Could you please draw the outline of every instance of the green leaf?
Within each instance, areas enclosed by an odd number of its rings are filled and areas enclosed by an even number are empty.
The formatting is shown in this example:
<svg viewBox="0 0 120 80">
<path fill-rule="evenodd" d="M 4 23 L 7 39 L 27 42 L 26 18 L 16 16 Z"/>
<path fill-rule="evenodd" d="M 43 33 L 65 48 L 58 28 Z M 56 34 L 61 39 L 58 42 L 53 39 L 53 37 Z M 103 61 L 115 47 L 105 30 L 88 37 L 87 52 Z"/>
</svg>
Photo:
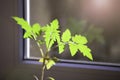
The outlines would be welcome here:
<svg viewBox="0 0 120 80">
<path fill-rule="evenodd" d="M 49 51 L 55 42 L 56 40 L 57 42 L 57 38 L 58 39 L 60 35 L 59 34 L 60 30 L 59 32 L 58 27 L 59 29 L 58 20 L 57 19 L 53 20 L 50 24 L 51 25 L 48 25 L 44 28 L 42 29 L 45 31 L 45 35 L 44 35 L 47 48 L 48 48 Z"/>
<path fill-rule="evenodd" d="M 48 71 L 54 64 L 55 66 L 55 61 L 51 59 L 47 61 L 49 62 L 46 64 L 46 67 Z"/>
<path fill-rule="evenodd" d="M 46 60 L 45 59 L 46 58 L 41 58 L 40 57 L 39 62 L 43 63 L 44 61 L 44 59 L 45 61 L 45 67 L 47 65 L 49 60 Z"/>
<path fill-rule="evenodd" d="M 51 33 L 50 26 L 48 25 L 44 28 L 45 32 L 44 37 L 45 39 L 47 49 L 48 48 L 50 40 Z"/>
<path fill-rule="evenodd" d="M 59 53 L 61 54 L 64 50 L 65 44 L 61 42 L 59 44 L 58 42 Z"/>
<path fill-rule="evenodd" d="M 51 27 L 55 30 L 59 28 L 59 23 L 57 19 L 53 20 L 50 24 Z"/>
<path fill-rule="evenodd" d="M 69 47 L 71 54 L 71 56 L 73 56 L 77 53 L 78 49 L 77 45 L 73 43 L 69 43 Z"/>
<path fill-rule="evenodd" d="M 41 28 L 41 26 L 37 23 L 33 25 L 32 28 L 33 33 L 39 35 Z"/>
<path fill-rule="evenodd" d="M 58 46 L 57 44 L 59 50 L 59 54 L 61 54 L 64 50 L 65 44 L 64 43 L 60 41 L 60 35 L 58 35 L 57 38 L 57 42 Z"/>
<path fill-rule="evenodd" d="M 83 56 L 85 56 L 91 60 L 93 60 L 93 59 L 90 48 L 89 49 L 86 45 L 82 45 L 80 44 L 79 43 L 78 48 L 80 51 L 81 52 L 83 53 Z"/>
<path fill-rule="evenodd" d="M 48 77 L 49 80 L 56 80 L 52 77 Z"/>
<path fill-rule="evenodd" d="M 44 63 L 43 62 L 44 58 L 40 58 L 39 61 L 40 62 Z"/>
<path fill-rule="evenodd" d="M 24 38 L 32 38 L 31 32 L 25 32 L 24 34 Z"/>
<path fill-rule="evenodd" d="M 21 28 L 25 30 L 26 31 L 24 35 L 24 38 L 32 38 L 32 29 L 28 22 L 22 18 L 17 17 L 13 17 L 13 18 L 17 23 L 18 24 L 22 27 Z"/>
<path fill-rule="evenodd" d="M 64 42 L 68 42 L 71 38 L 71 33 L 69 29 L 66 29 L 64 33 L 63 31 L 62 38 L 63 43 Z"/>
<path fill-rule="evenodd" d="M 86 38 L 86 37 L 79 35 L 75 35 L 75 37 L 72 37 L 72 41 L 76 43 L 82 44 L 86 44 L 88 42 Z"/>
<path fill-rule="evenodd" d="M 51 39 L 49 43 L 49 45 L 48 49 L 50 49 L 53 45 L 55 41 L 54 39 Z"/>
<path fill-rule="evenodd" d="M 20 27 L 26 31 L 29 31 L 27 32 L 31 31 L 31 27 L 27 21 L 22 18 L 16 17 L 12 17 L 17 23 L 18 24 L 22 26 Z"/>
</svg>

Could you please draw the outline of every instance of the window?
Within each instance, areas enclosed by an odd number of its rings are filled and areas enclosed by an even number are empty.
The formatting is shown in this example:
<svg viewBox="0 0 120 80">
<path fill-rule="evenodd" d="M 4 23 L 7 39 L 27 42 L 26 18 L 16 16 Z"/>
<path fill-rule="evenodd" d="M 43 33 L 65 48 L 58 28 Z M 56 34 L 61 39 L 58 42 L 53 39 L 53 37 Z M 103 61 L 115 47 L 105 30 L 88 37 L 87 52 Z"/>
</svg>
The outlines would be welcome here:
<svg viewBox="0 0 120 80">
<path fill-rule="evenodd" d="M 105 64 L 117 66 L 120 66 L 120 26 L 120 8 L 119 10 L 120 5 L 120 1 L 116 0 L 117 1 L 105 0 L 89 0 L 91 1 L 83 0 L 76 0 L 78 1 L 72 0 L 26 0 L 26 19 L 32 24 L 36 22 L 40 23 L 42 25 L 48 24 L 50 21 L 56 18 L 60 21 L 60 28 L 63 32 L 65 30 L 63 29 L 69 28 L 73 33 L 79 33 L 87 37 L 89 42 L 88 45 L 92 50 L 93 58 L 94 56 L 94 61 L 89 63 L 101 64 Z M 70 57 L 67 53 L 69 53 L 69 51 L 67 50 L 61 55 L 57 54 L 56 50 L 54 50 L 52 55 L 54 55 L 60 58 L 61 58 L 62 61 L 66 61 L 78 63 L 81 62 L 85 62 L 89 61 L 85 58 L 79 53 L 74 57 Z M 26 51 L 25 58 L 30 59 L 38 59 L 40 56 L 39 52 L 34 44 L 36 44 L 31 40 L 27 39 L 26 42 Z"/>
</svg>

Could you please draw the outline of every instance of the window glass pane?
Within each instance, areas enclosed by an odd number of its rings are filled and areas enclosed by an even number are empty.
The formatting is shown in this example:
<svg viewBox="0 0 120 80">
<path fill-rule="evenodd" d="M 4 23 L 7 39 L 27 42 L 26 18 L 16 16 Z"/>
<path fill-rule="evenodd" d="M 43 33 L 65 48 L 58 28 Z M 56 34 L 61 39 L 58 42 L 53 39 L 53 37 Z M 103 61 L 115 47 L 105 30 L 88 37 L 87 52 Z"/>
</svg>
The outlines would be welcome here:
<svg viewBox="0 0 120 80">
<path fill-rule="evenodd" d="M 81 34 L 87 37 L 88 41 L 89 41 L 88 46 L 92 49 L 92 53 L 94 58 L 94 61 L 99 62 L 118 63 L 119 65 L 120 61 L 120 4 L 119 6 L 120 2 L 119 0 L 30 0 L 30 23 L 32 24 L 37 22 L 41 24 L 42 25 L 48 24 L 51 21 L 56 18 L 60 21 L 60 28 L 63 32 L 65 30 L 63 29 L 69 28 L 72 32 L 73 36 L 76 33 Z M 88 59 L 84 57 L 83 57 L 81 53 L 79 53 L 74 57 L 70 57 L 69 52 L 69 51 L 67 48 L 65 51 L 62 55 L 59 55 L 56 49 L 54 49 L 52 54 L 62 59 L 66 59 L 75 60 L 79 61 L 82 60 L 88 61 Z M 31 39 L 30 41 L 30 56 L 33 57 L 40 57 L 40 54 L 38 49 L 34 42 Z"/>
</svg>

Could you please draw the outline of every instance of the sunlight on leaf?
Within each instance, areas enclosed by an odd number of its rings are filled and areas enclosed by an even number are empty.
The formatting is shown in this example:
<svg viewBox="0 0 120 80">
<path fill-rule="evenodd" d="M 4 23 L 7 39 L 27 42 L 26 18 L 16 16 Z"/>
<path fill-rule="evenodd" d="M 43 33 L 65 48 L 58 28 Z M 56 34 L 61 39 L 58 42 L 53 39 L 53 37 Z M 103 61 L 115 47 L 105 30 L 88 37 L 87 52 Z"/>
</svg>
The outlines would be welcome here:
<svg viewBox="0 0 120 80">
<path fill-rule="evenodd" d="M 86 38 L 86 37 L 79 35 L 75 35 L 75 37 L 72 37 L 72 40 L 77 43 L 82 44 L 86 44 L 88 42 Z"/>
<path fill-rule="evenodd" d="M 47 48 L 48 48 L 49 51 L 50 49 L 53 45 L 55 42 L 56 40 L 57 42 L 57 38 L 58 39 L 60 35 L 59 34 L 60 31 L 58 30 L 59 26 L 58 20 L 57 19 L 53 20 L 50 24 L 50 25 L 45 26 L 45 28 L 43 28 L 45 32 L 45 35 L 44 35 Z"/>
<path fill-rule="evenodd" d="M 26 38 L 32 38 L 31 32 L 25 32 L 23 37 Z"/>
<path fill-rule="evenodd" d="M 91 60 L 93 60 L 93 59 L 90 48 L 89 48 L 85 45 L 80 45 L 79 43 L 78 48 L 80 51 L 81 52 L 83 53 L 83 56 L 85 56 Z"/>
<path fill-rule="evenodd" d="M 72 43 L 70 43 L 69 45 L 70 53 L 71 51 L 71 56 L 73 56 L 77 53 L 78 49 L 76 44 Z"/>
<path fill-rule="evenodd" d="M 57 19 L 53 20 L 50 24 L 51 27 L 55 30 L 59 28 L 59 23 Z"/>
<path fill-rule="evenodd" d="M 48 77 L 49 80 L 56 80 L 52 77 Z"/>
<path fill-rule="evenodd" d="M 35 23 L 32 27 L 32 30 L 34 34 L 39 35 L 41 27 L 37 22 L 36 25 Z"/>
<path fill-rule="evenodd" d="M 55 61 L 51 59 L 47 61 L 49 62 L 46 64 L 46 67 L 48 71 L 54 64 L 55 66 Z"/>
<path fill-rule="evenodd" d="M 64 50 L 65 44 L 61 42 L 58 44 L 59 51 L 60 55 Z"/>
<path fill-rule="evenodd" d="M 30 31 L 31 29 L 31 27 L 27 21 L 22 18 L 16 17 L 12 17 L 17 23 L 18 24 L 22 26 L 20 27 L 26 31 Z"/>
<path fill-rule="evenodd" d="M 21 28 L 25 30 L 26 32 L 24 34 L 24 38 L 32 38 L 32 29 L 28 22 L 22 18 L 17 17 L 13 17 L 13 18 L 17 23 L 18 24 L 22 27 Z"/>
<path fill-rule="evenodd" d="M 43 58 L 41 58 L 40 57 L 39 62 L 43 62 Z"/>
<path fill-rule="evenodd" d="M 68 42 L 69 41 L 71 37 L 71 33 L 69 29 L 66 29 L 64 33 L 63 31 L 62 38 L 63 43 L 64 42 Z"/>
<path fill-rule="evenodd" d="M 50 26 L 47 25 L 44 36 L 46 44 L 47 49 L 49 46 L 50 39 L 51 33 Z"/>
</svg>

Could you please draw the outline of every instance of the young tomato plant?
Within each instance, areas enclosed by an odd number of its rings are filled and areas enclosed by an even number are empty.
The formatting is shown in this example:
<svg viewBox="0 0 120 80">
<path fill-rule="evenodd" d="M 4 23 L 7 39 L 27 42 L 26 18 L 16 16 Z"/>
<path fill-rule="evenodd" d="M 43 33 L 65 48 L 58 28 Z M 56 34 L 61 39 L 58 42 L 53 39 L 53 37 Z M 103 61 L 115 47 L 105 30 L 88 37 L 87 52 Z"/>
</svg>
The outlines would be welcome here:
<svg viewBox="0 0 120 80">
<path fill-rule="evenodd" d="M 76 34 L 73 36 L 72 37 L 71 33 L 69 29 L 67 29 L 60 35 L 59 25 L 59 21 L 57 19 L 53 20 L 50 24 L 48 24 L 45 26 L 44 27 L 37 23 L 36 23 L 31 26 L 27 21 L 22 18 L 17 17 L 13 17 L 13 18 L 17 23 L 18 24 L 22 27 L 21 28 L 25 30 L 25 32 L 23 36 L 23 38 L 29 38 L 34 40 L 39 48 L 40 53 L 41 55 L 41 59 L 40 57 L 39 62 L 43 63 L 42 64 L 42 67 L 40 80 L 44 80 L 45 69 L 49 70 L 53 65 L 55 65 L 57 60 L 59 60 L 59 59 L 55 57 L 51 57 L 49 52 L 52 50 L 54 43 L 57 43 L 56 47 L 58 47 L 59 54 L 62 54 L 65 49 L 65 45 L 68 45 L 69 47 L 71 57 L 72 56 L 76 55 L 76 54 L 79 50 L 83 55 L 84 56 L 90 59 L 90 60 L 94 60 L 93 59 L 91 52 L 91 49 L 86 45 L 88 41 L 87 41 L 86 37 L 85 37 L 81 35 Z M 44 52 L 42 47 L 41 46 L 41 45 L 45 45 L 46 47 L 46 51 Z M 55 80 L 54 78 L 50 77 L 48 78 L 51 80 Z M 41 39 L 40 39 L 37 37 L 41 37 Z"/>
</svg>

